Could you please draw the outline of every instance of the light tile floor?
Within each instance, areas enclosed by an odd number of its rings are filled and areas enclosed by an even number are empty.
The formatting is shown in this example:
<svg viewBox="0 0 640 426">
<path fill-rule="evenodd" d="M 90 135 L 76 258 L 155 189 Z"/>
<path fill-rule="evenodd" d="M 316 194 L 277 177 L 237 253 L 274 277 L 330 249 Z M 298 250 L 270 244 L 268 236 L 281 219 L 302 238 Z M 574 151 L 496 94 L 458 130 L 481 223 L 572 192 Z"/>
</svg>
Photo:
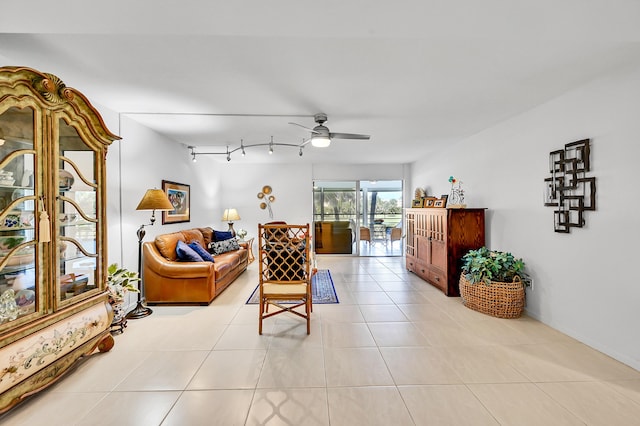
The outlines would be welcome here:
<svg viewBox="0 0 640 426">
<path fill-rule="evenodd" d="M 3 425 L 279 425 L 607 425 L 640 425 L 640 373 L 530 318 L 507 320 L 493 318 L 464 308 L 459 298 L 448 298 L 427 283 L 406 272 L 402 258 L 361 258 L 327 256 L 318 258 L 319 267 L 331 270 L 341 304 L 314 306 L 311 336 L 307 336 L 303 320 L 286 314 L 266 320 L 264 336 L 257 335 L 257 305 L 244 305 L 257 283 L 256 263 L 208 307 L 155 307 L 153 316 L 131 321 L 124 334 L 116 336 L 116 345 L 109 353 L 93 355 L 61 381 L 0 418 Z"/>
</svg>

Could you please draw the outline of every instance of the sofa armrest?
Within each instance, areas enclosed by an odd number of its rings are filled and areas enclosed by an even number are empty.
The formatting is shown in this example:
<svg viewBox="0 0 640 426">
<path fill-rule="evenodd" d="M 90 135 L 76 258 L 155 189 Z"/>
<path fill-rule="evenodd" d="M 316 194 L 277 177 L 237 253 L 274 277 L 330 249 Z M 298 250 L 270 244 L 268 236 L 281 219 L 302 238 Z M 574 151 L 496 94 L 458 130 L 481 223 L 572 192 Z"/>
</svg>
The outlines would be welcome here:
<svg viewBox="0 0 640 426">
<path fill-rule="evenodd" d="M 165 258 L 159 253 L 152 242 L 147 242 L 143 244 L 143 258 L 145 266 L 159 275 L 169 278 L 194 278 L 207 277 L 215 274 L 215 267 L 213 262 L 184 262 L 172 261 Z"/>
</svg>

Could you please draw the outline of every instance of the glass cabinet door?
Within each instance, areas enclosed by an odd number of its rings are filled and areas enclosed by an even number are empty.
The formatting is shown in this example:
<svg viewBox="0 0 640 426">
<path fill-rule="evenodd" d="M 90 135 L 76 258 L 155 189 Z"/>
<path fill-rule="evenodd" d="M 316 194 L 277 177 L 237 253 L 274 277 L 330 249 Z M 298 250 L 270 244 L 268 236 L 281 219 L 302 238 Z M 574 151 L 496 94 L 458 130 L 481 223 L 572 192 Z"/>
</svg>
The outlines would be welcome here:
<svg viewBox="0 0 640 426">
<path fill-rule="evenodd" d="M 36 198 L 34 173 L 35 167 L 34 132 L 35 115 L 34 110 L 28 107 L 23 108 L 11 107 L 0 112 L 0 328 L 42 310 L 43 302 L 39 296 L 39 284 L 37 263 L 38 259 L 36 233 Z"/>
<path fill-rule="evenodd" d="M 97 215 L 98 187 L 96 183 L 96 152 L 85 143 L 74 127 L 66 123 L 65 119 L 60 119 L 59 124 L 57 168 L 58 182 L 58 192 L 55 215 L 58 231 L 58 295 L 58 301 L 66 303 L 98 288 L 99 279 L 97 274 L 100 269 L 97 264 L 98 254 L 98 219 Z"/>
</svg>

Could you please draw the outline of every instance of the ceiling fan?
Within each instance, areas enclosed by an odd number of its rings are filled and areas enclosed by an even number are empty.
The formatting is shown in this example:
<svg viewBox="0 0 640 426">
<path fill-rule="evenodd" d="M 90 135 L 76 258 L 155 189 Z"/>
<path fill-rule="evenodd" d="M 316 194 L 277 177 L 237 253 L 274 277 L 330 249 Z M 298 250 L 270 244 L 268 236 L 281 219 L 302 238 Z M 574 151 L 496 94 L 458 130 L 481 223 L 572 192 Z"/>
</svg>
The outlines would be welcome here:
<svg viewBox="0 0 640 426">
<path fill-rule="evenodd" d="M 338 133 L 330 132 L 328 128 L 324 124 L 327 120 L 327 115 L 323 113 L 314 114 L 314 121 L 319 124 L 312 129 L 294 122 L 289 122 L 289 124 L 299 126 L 312 132 L 311 138 L 302 144 L 304 145 L 310 142 L 314 147 L 329 147 L 332 138 L 341 139 L 369 140 L 371 136 L 362 134 Z"/>
</svg>

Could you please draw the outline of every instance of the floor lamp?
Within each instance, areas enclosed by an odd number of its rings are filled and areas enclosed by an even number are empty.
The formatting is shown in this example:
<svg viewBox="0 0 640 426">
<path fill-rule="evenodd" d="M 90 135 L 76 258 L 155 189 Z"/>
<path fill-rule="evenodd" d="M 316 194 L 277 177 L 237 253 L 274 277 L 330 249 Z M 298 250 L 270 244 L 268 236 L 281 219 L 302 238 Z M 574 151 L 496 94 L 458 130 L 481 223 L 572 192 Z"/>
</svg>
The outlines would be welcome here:
<svg viewBox="0 0 640 426">
<path fill-rule="evenodd" d="M 142 275 L 142 243 L 146 233 L 144 229 L 145 226 L 153 226 L 155 222 L 155 210 L 174 210 L 174 206 L 172 205 L 164 191 L 160 189 L 148 189 L 136 209 L 137 210 L 151 210 L 152 212 L 150 223 L 141 225 L 137 230 L 138 244 L 138 275 L 141 279 L 140 284 L 140 290 L 138 293 L 138 298 L 136 307 L 126 315 L 126 319 L 137 319 L 150 315 L 153 311 L 148 307 L 143 305 L 144 295 L 144 279 Z"/>
</svg>

